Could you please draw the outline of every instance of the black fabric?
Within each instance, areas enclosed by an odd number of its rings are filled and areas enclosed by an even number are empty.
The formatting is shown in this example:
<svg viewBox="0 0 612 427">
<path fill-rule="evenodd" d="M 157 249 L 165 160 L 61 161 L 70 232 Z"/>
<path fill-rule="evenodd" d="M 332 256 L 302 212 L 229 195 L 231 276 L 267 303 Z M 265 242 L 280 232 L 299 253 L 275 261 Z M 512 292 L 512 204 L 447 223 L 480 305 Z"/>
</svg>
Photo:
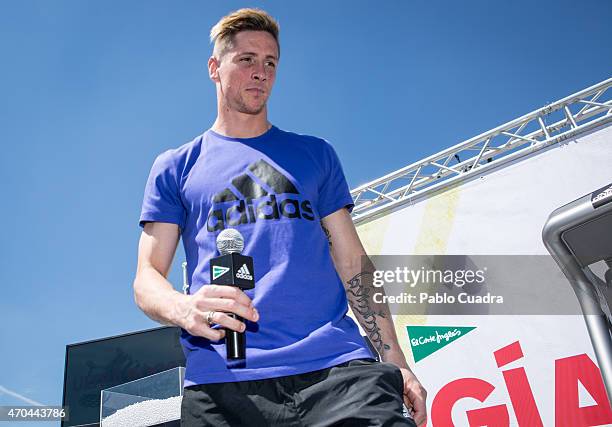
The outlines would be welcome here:
<svg viewBox="0 0 612 427">
<path fill-rule="evenodd" d="M 185 387 L 181 410 L 181 427 L 222 426 L 233 427 L 244 426 L 252 427 L 277 426 L 332 426 L 336 427 L 415 426 L 414 421 L 404 416 L 402 395 L 403 381 L 399 368 L 389 363 L 380 363 L 372 359 L 361 359 L 350 361 L 337 366 L 308 373 L 262 380 L 198 385 Z"/>
</svg>

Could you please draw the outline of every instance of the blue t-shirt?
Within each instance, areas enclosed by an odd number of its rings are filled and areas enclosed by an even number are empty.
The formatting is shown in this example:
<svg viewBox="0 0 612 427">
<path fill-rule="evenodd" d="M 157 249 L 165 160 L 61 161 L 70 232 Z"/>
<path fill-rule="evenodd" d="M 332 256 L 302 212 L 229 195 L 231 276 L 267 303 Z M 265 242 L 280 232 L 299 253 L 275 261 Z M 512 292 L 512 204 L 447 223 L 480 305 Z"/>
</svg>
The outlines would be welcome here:
<svg viewBox="0 0 612 427">
<path fill-rule="evenodd" d="M 252 380 L 304 373 L 329 367 L 354 359 L 373 357 L 355 323 L 347 314 L 347 300 L 343 285 L 334 267 L 327 240 L 319 222 L 322 218 L 342 208 L 352 209 L 353 203 L 339 160 L 331 145 L 322 139 L 283 131 L 273 126 L 263 135 L 252 138 L 229 138 L 210 130 L 188 143 L 160 154 L 153 164 L 146 186 L 140 219 L 140 226 L 149 221 L 176 223 L 180 226 L 187 262 L 190 294 L 210 282 L 209 260 L 217 255 L 216 237 L 223 228 L 236 228 L 244 237 L 245 245 L 242 253 L 254 259 L 255 289 L 244 291 L 252 300 L 260 315 L 259 322 L 246 322 L 247 358 L 245 367 L 227 368 L 225 339 L 215 343 L 182 330 L 181 341 L 187 359 L 185 385 Z"/>
</svg>

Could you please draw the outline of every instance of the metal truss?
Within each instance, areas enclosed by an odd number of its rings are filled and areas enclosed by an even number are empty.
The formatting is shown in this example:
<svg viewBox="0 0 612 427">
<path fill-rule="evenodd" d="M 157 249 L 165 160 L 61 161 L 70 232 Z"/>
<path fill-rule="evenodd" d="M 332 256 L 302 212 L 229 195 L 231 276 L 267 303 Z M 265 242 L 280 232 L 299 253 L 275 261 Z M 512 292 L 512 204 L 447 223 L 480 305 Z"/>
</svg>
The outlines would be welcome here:
<svg viewBox="0 0 612 427">
<path fill-rule="evenodd" d="M 353 220 L 356 224 L 370 220 L 386 213 L 400 206 L 468 179 L 485 171 L 525 156 L 582 133 L 607 124 L 612 121 L 612 77 L 595 85 L 539 109 L 396 171 L 365 184 L 351 191 L 355 206 L 352 213 Z"/>
</svg>

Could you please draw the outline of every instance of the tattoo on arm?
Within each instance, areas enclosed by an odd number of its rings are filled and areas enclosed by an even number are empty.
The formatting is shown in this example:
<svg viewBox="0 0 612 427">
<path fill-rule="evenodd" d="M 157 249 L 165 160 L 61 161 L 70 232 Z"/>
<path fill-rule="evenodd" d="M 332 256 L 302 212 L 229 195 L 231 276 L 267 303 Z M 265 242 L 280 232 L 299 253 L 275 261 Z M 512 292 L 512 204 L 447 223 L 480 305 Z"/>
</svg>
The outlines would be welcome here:
<svg viewBox="0 0 612 427">
<path fill-rule="evenodd" d="M 321 226 L 328 240 L 329 245 L 330 249 L 332 246 L 331 235 L 328 229 L 324 226 L 322 222 L 321 221 Z"/>
<path fill-rule="evenodd" d="M 371 308 L 370 304 L 371 300 L 370 296 L 370 292 L 372 288 L 363 282 L 363 277 L 371 273 L 363 272 L 358 274 L 348 281 L 347 295 L 352 309 L 356 315 L 360 316 L 363 320 L 362 326 L 366 332 L 371 342 L 380 355 L 385 351 L 391 349 L 388 344 L 383 343 L 379 327 L 377 323 L 377 316 L 386 318 L 385 314 L 381 311 L 377 313 Z"/>
</svg>

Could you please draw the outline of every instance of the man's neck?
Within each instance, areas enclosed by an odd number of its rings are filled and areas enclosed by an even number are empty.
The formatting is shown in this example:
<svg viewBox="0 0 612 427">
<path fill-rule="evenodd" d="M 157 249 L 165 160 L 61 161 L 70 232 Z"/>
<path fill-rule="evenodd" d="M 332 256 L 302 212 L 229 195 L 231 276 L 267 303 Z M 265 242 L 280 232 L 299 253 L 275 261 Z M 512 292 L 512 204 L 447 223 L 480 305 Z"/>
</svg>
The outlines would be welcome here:
<svg viewBox="0 0 612 427">
<path fill-rule="evenodd" d="M 267 113 L 265 109 L 259 114 L 255 115 L 251 115 L 235 112 L 220 112 L 211 128 L 214 131 L 225 136 L 237 138 L 250 138 L 260 136 L 270 129 L 271 125 L 267 119 Z"/>
</svg>

